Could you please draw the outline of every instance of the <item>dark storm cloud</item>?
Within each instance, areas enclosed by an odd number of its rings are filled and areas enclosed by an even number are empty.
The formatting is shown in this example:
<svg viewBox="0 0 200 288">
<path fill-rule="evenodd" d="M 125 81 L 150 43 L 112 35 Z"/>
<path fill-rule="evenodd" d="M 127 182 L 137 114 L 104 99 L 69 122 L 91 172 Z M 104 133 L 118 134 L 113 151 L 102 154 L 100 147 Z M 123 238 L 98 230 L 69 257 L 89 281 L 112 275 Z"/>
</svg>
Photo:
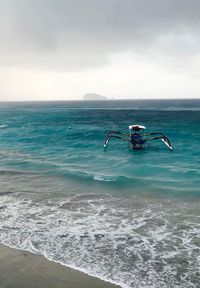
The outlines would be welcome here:
<svg viewBox="0 0 200 288">
<path fill-rule="evenodd" d="M 96 0 L 0 0 L 0 65 L 25 65 L 30 66 L 34 65 L 52 68 L 61 68 L 80 67 L 102 65 L 106 62 L 107 56 L 113 53 L 127 50 L 139 53 L 144 53 L 149 50 L 155 49 L 162 53 L 173 53 L 178 54 L 183 51 L 190 54 L 197 54 L 199 51 L 200 5 L 200 0 Z"/>
</svg>

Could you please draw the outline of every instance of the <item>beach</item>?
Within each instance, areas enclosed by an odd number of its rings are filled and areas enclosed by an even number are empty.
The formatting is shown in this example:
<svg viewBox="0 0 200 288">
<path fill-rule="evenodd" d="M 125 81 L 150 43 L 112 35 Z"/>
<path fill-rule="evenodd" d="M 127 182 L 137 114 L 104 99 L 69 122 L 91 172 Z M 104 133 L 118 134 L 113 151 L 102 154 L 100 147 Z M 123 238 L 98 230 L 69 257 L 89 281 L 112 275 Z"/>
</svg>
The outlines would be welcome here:
<svg viewBox="0 0 200 288">
<path fill-rule="evenodd" d="M 64 287 L 71 288 L 88 288 L 92 287 L 99 288 L 114 288 L 121 287 L 116 285 L 108 283 L 104 281 L 94 277 L 89 276 L 84 273 L 78 271 L 53 262 L 49 261 L 42 256 L 33 254 L 25 251 L 13 249 L 3 245 L 0 245 L 0 287 L 3 288 L 7 287 L 12 288 L 34 287 L 43 288 L 47 287 L 50 288 L 60 288 Z"/>
</svg>

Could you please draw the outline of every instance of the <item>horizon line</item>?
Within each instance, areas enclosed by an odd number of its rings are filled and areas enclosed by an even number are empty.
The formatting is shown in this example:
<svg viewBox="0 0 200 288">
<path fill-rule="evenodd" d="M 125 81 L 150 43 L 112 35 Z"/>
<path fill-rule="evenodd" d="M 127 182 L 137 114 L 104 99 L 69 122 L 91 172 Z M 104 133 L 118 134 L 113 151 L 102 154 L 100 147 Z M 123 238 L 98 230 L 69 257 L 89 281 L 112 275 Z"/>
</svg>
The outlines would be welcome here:
<svg viewBox="0 0 200 288">
<path fill-rule="evenodd" d="M 163 98 L 126 98 L 116 98 L 97 100 L 91 100 L 77 99 L 69 100 L 65 99 L 61 99 L 55 100 L 57 99 L 50 100 L 52 99 L 46 100 L 13 100 L 1 101 L 0 99 L 0 103 L 6 103 L 31 102 L 95 102 L 120 101 L 130 101 L 147 100 L 160 100 L 158 101 L 165 100 L 200 100 L 200 96 L 199 98 L 191 98 L 187 97 L 179 98 L 174 98 L 167 97 Z"/>
</svg>

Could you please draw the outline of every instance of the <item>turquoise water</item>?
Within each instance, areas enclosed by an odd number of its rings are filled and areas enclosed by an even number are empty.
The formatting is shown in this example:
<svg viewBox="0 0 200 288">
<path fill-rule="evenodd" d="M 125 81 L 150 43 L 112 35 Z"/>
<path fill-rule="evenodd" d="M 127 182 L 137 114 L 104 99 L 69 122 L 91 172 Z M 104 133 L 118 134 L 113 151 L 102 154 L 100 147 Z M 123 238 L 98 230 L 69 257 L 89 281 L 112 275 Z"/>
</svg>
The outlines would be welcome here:
<svg viewBox="0 0 200 288">
<path fill-rule="evenodd" d="M 0 241 L 7 245 L 45 255 L 47 258 L 126 287 L 199 287 L 200 271 L 200 168 L 200 132 L 200 100 L 149 100 L 139 101 L 74 102 L 0 103 Z M 109 130 L 119 130 L 126 133 L 130 124 L 140 124 L 147 127 L 147 132 L 159 131 L 165 133 L 171 141 L 175 151 L 171 151 L 160 141 L 150 142 L 146 150 L 132 151 L 126 142 L 115 139 L 111 140 L 106 151 L 102 148 L 105 136 Z"/>
</svg>

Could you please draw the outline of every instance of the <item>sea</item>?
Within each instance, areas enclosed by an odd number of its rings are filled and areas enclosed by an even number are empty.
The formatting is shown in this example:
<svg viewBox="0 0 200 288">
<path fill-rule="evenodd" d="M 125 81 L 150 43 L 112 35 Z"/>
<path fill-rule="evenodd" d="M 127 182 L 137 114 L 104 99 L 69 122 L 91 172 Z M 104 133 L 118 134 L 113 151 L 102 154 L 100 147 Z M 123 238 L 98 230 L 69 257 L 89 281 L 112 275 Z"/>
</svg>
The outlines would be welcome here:
<svg viewBox="0 0 200 288">
<path fill-rule="evenodd" d="M 124 288 L 163 288 L 174 287 L 195 288 L 200 287 L 200 100 L 182 100 L 131 100 L 36 102 L 0 103 L 0 243 L 16 248 L 43 255 L 48 259 L 116 284 Z M 131 150 L 128 142 L 112 138 L 106 150 L 103 145 L 107 133 L 111 130 L 129 133 L 128 126 L 133 124 L 145 125 L 147 133 L 162 132 L 169 138 L 174 149 L 170 151 L 160 139 L 148 142 L 148 146 L 142 150 Z"/>
</svg>

